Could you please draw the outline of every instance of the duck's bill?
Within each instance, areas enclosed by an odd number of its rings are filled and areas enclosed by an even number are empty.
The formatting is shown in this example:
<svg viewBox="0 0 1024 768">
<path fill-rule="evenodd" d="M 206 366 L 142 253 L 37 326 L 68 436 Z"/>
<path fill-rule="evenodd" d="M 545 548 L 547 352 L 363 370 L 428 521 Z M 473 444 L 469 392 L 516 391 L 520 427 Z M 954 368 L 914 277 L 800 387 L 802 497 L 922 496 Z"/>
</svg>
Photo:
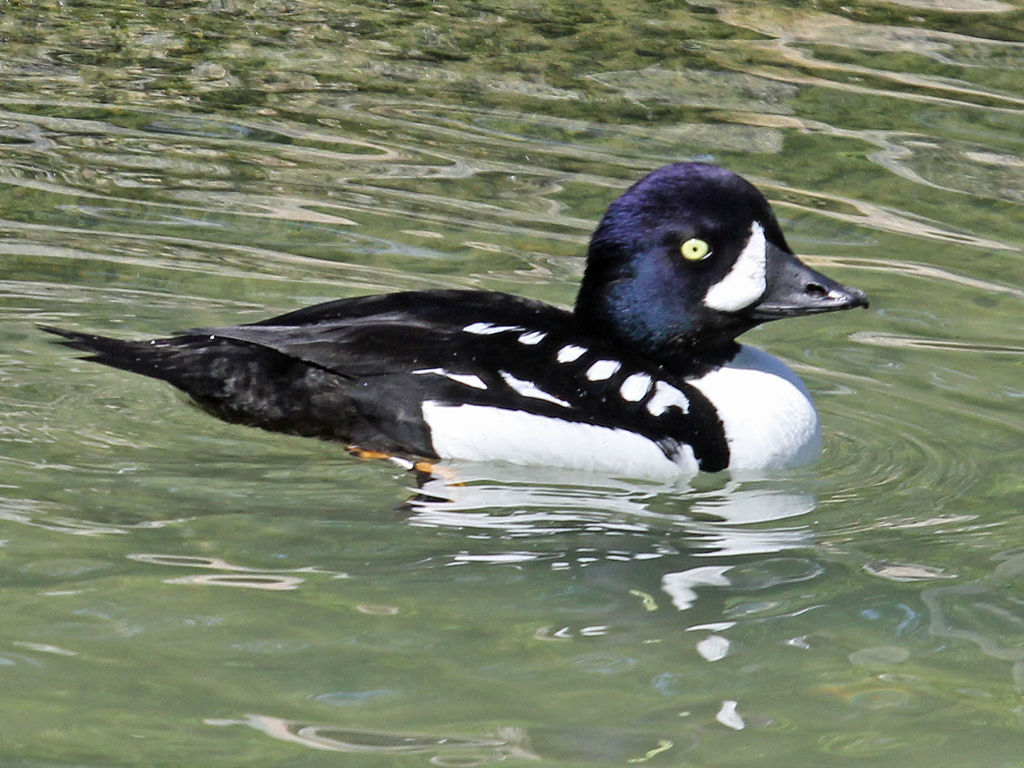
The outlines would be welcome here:
<svg viewBox="0 0 1024 768">
<path fill-rule="evenodd" d="M 749 313 L 755 320 L 762 321 L 870 306 L 867 295 L 859 289 L 844 285 L 812 269 L 798 260 L 795 256 L 769 244 L 767 263 L 767 289 L 760 301 L 750 308 Z"/>
</svg>

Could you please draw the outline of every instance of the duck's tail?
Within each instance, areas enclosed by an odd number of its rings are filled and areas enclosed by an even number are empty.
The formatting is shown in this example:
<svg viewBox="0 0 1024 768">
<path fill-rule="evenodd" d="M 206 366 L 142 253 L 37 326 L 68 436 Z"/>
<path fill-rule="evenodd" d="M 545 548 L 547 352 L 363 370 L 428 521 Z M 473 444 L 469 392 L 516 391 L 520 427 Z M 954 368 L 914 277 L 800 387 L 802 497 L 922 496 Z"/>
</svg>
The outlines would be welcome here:
<svg viewBox="0 0 1024 768">
<path fill-rule="evenodd" d="M 168 364 L 171 359 L 180 355 L 179 347 L 170 343 L 172 339 L 157 339 L 142 341 L 131 341 L 75 331 L 46 325 L 39 325 L 40 330 L 59 336 L 63 339 L 60 344 L 78 350 L 89 353 L 85 359 L 116 368 L 168 381 L 176 386 L 182 386 L 173 374 L 173 366 L 169 368 Z"/>
<path fill-rule="evenodd" d="M 347 383 L 343 378 L 265 347 L 200 331 L 173 337 L 132 341 L 41 325 L 40 329 L 60 337 L 62 345 L 88 353 L 85 359 L 167 382 L 186 393 L 200 408 L 227 421 L 257 426 L 270 430 L 346 441 L 353 433 L 353 414 Z"/>
</svg>

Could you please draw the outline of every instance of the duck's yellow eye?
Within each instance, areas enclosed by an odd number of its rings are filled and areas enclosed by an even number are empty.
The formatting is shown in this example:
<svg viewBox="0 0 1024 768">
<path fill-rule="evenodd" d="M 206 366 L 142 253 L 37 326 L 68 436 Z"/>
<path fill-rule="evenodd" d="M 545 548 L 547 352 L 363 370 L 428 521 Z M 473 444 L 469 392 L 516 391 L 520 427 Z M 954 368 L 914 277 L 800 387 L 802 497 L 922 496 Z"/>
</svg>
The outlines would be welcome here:
<svg viewBox="0 0 1024 768">
<path fill-rule="evenodd" d="M 681 248 L 681 254 L 686 260 L 697 261 L 704 259 L 710 254 L 710 246 L 706 241 L 696 238 L 691 238 L 682 243 Z"/>
</svg>

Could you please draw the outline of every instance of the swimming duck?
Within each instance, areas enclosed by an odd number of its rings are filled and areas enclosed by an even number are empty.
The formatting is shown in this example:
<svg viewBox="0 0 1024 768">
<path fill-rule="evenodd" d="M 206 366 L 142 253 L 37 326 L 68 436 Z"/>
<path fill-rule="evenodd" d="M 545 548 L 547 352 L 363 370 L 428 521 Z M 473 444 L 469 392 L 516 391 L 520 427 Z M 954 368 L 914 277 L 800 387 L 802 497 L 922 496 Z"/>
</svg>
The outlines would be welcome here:
<svg viewBox="0 0 1024 768">
<path fill-rule="evenodd" d="M 770 205 L 756 188 L 736 174 L 707 163 L 676 163 L 653 171 L 614 200 L 591 238 L 585 271 L 573 311 L 510 294 L 467 290 L 414 291 L 343 299 L 315 305 L 252 324 L 198 329 L 167 338 L 131 342 L 47 326 L 67 345 L 91 353 L 87 359 L 169 382 L 208 412 L 227 421 L 342 442 L 362 456 L 388 456 L 410 462 L 455 459 L 553 465 L 628 476 L 661 477 L 727 470 L 755 471 L 800 465 L 817 457 L 821 447 L 820 419 L 805 385 L 783 362 L 765 352 L 735 342 L 739 335 L 763 322 L 868 305 L 866 294 L 828 278 L 799 261 L 788 246 Z"/>
</svg>

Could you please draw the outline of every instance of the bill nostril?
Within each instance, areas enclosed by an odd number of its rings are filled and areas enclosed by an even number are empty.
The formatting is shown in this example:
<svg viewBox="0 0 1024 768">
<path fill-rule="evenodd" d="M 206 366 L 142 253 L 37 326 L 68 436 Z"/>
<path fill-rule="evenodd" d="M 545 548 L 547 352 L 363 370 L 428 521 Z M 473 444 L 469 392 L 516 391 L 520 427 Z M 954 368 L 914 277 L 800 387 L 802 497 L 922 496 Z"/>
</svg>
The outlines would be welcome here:
<svg viewBox="0 0 1024 768">
<path fill-rule="evenodd" d="M 804 293 L 813 298 L 819 299 L 827 297 L 829 292 L 825 287 L 818 283 L 810 282 L 805 286 Z"/>
</svg>

